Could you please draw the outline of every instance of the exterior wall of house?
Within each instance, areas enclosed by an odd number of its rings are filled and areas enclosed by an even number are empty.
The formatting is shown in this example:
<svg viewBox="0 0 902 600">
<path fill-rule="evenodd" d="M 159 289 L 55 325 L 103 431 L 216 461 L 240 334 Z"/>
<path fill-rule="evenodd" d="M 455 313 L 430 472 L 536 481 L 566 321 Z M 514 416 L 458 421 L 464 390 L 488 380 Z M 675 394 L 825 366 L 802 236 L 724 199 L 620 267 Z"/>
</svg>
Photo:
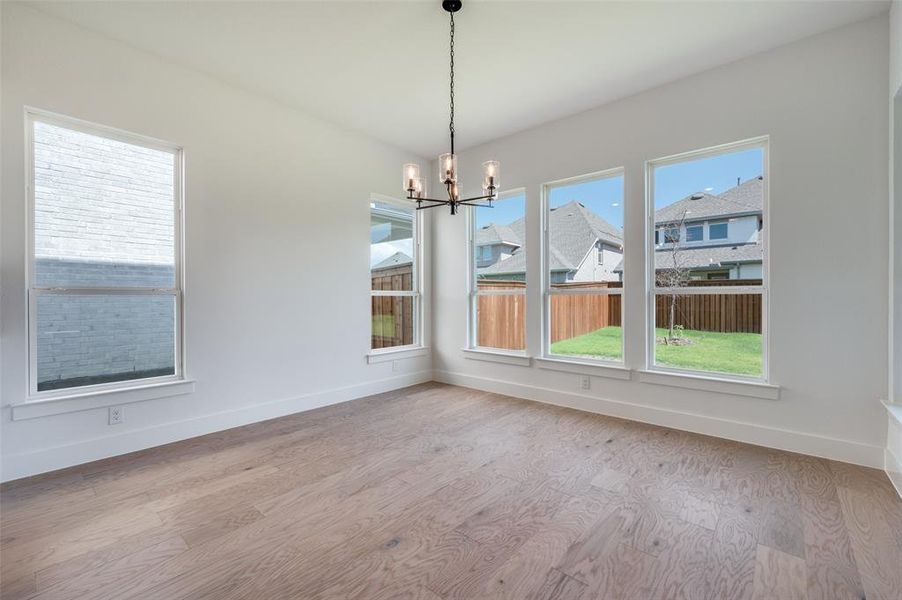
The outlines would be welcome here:
<svg viewBox="0 0 902 600">
<path fill-rule="evenodd" d="M 37 122 L 35 126 L 35 284 L 48 287 L 113 287 L 117 286 L 171 288 L 175 286 L 174 251 L 173 156 L 165 153 Z M 38 390 L 61 386 L 75 378 L 81 384 L 133 377 L 139 374 L 173 374 L 175 353 L 175 304 L 173 296 L 42 295 L 36 300 L 37 328 L 36 334 Z"/>
<path fill-rule="evenodd" d="M 680 236 L 681 244 L 688 247 L 702 247 L 712 245 L 719 245 L 753 243 L 757 241 L 759 236 L 758 225 L 759 215 L 748 215 L 726 219 L 713 218 L 702 221 L 686 223 L 681 229 Z M 709 226 L 713 223 L 728 221 L 728 238 L 711 240 L 709 234 Z M 686 241 L 686 227 L 694 226 L 702 223 L 704 230 L 704 239 L 695 241 Z M 659 247 L 671 247 L 670 243 L 664 243 L 664 229 L 659 227 Z"/>
<path fill-rule="evenodd" d="M 599 250 L 597 245 L 592 248 L 569 281 L 579 282 L 590 281 L 620 281 L 619 274 L 613 271 L 620 263 L 622 259 L 622 251 L 614 247 L 607 244 L 603 244 L 603 250 Z M 601 253 L 603 259 L 602 264 L 599 264 L 599 253 Z"/>
<path fill-rule="evenodd" d="M 514 249 L 512 246 L 505 244 L 488 244 L 477 247 L 477 267 L 482 268 L 487 267 L 511 257 Z M 480 252 L 484 252 L 484 248 L 490 248 L 490 255 L 486 258 L 481 258 Z"/>
</svg>

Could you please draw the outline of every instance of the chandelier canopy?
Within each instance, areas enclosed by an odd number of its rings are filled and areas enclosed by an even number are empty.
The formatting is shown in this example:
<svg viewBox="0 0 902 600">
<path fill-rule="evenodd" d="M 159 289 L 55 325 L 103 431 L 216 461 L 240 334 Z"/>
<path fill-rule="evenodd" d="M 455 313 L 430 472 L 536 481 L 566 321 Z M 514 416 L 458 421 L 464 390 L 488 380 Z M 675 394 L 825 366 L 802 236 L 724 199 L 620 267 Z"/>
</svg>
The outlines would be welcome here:
<svg viewBox="0 0 902 600">
<path fill-rule="evenodd" d="M 450 120 L 449 124 L 450 142 L 450 152 L 441 154 L 438 158 L 439 179 L 446 188 L 447 198 L 435 199 L 427 197 L 426 180 L 421 174 L 419 164 L 404 164 L 402 174 L 402 185 L 408 199 L 416 201 L 418 210 L 440 206 L 449 206 L 452 215 L 456 214 L 458 206 L 492 206 L 492 201 L 496 199 L 500 183 L 500 163 L 492 159 L 483 163 L 484 175 L 482 189 L 484 195 L 461 199 L 459 191 L 460 185 L 458 172 L 457 157 L 455 153 L 454 100 L 454 39 L 455 29 L 454 14 L 462 8 L 462 0 L 443 0 L 441 7 L 450 14 Z"/>
</svg>

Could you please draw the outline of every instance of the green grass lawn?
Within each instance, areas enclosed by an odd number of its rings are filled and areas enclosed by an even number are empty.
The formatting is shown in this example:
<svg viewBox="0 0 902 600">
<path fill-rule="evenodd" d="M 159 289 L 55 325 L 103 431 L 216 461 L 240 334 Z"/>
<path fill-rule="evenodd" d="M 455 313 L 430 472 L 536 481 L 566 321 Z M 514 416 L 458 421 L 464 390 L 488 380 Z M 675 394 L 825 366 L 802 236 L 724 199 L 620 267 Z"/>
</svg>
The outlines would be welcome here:
<svg viewBox="0 0 902 600">
<path fill-rule="evenodd" d="M 694 344 L 683 346 L 656 344 L 656 363 L 663 366 L 695 370 L 754 376 L 760 376 L 762 372 L 762 339 L 760 334 L 744 333 L 722 333 L 685 330 L 683 336 L 692 340 Z M 621 327 L 606 327 L 596 331 L 552 344 L 550 353 L 564 355 L 621 360 Z M 661 337 L 667 333 L 665 329 L 657 329 L 656 336 Z"/>
</svg>

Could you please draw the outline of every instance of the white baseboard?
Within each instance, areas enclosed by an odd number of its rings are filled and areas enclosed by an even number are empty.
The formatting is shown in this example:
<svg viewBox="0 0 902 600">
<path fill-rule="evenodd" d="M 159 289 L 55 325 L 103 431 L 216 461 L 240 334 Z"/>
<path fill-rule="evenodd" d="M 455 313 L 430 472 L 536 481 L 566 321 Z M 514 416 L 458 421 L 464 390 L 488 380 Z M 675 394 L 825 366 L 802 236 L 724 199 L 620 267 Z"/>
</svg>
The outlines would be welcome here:
<svg viewBox="0 0 902 600">
<path fill-rule="evenodd" d="M 902 499 L 902 460 L 895 456 L 891 450 L 888 447 L 885 451 L 885 470 L 889 478 L 901 499 Z"/>
<path fill-rule="evenodd" d="M 424 370 L 360 384 L 312 393 L 292 398 L 272 401 L 136 430 L 86 440 L 73 444 L 49 448 L 27 453 L 4 455 L 2 463 L 2 481 L 9 481 L 183 440 L 236 427 L 339 403 L 432 380 L 432 371 Z"/>
<path fill-rule="evenodd" d="M 438 381 L 555 405 L 643 422 L 716 437 L 876 468 L 884 468 L 884 447 L 825 437 L 797 431 L 774 428 L 760 425 L 618 401 L 511 382 L 444 371 L 434 371 L 434 379 Z"/>
</svg>

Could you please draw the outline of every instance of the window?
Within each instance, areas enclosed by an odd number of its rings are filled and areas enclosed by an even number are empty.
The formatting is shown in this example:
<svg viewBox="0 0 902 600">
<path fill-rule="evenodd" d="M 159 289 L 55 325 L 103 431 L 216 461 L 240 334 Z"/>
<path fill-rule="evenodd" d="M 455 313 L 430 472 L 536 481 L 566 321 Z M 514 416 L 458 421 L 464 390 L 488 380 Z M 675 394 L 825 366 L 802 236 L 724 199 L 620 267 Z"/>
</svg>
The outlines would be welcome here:
<svg viewBox="0 0 902 600">
<path fill-rule="evenodd" d="M 668 227 L 663 230 L 664 242 L 668 244 L 672 244 L 679 243 L 680 237 L 680 227 Z"/>
<path fill-rule="evenodd" d="M 622 331 L 623 218 L 624 180 L 622 168 L 610 171 L 548 184 L 544 188 L 545 204 L 544 258 L 546 289 L 544 353 L 549 356 L 581 360 L 620 362 L 623 356 Z M 593 250 L 599 253 L 593 261 Z"/>
<path fill-rule="evenodd" d="M 126 382 L 175 379 L 182 377 L 181 351 L 182 311 L 181 276 L 181 149 L 130 134 L 59 117 L 28 113 L 30 230 L 29 267 L 29 335 L 30 387 L 32 395 L 89 386 L 108 388 L 122 387 Z"/>
<path fill-rule="evenodd" d="M 686 242 L 692 242 L 703 241 L 703 233 L 704 229 L 702 225 L 686 225 Z"/>
<path fill-rule="evenodd" d="M 709 224 L 709 240 L 721 240 L 728 239 L 728 223 L 724 221 L 715 223 L 713 222 Z M 758 227 L 759 231 L 762 227 Z"/>
<path fill-rule="evenodd" d="M 759 231 L 759 223 L 767 223 L 766 138 L 650 162 L 649 196 L 654 226 L 684 227 L 688 245 L 677 240 L 670 246 L 655 246 L 649 250 L 649 367 L 660 370 L 699 372 L 742 378 L 767 379 L 765 352 L 767 285 L 765 236 Z M 686 217 L 710 219 L 708 241 L 702 240 L 700 226 L 685 226 Z M 733 237 L 729 246 L 715 241 L 727 238 L 727 222 Z"/>
<path fill-rule="evenodd" d="M 419 264 L 421 228 L 419 215 L 411 203 L 384 198 L 378 198 L 370 201 L 371 226 L 370 263 L 371 293 L 371 349 L 392 349 L 421 345 L 420 328 L 421 298 Z"/>
<path fill-rule="evenodd" d="M 526 349 L 525 319 L 526 285 L 526 237 L 525 220 L 526 198 L 524 191 L 514 190 L 500 195 L 492 207 L 474 207 L 471 212 L 470 249 L 491 246 L 503 248 L 495 261 L 490 264 L 471 260 L 470 335 L 470 348 L 488 348 L 520 352 Z M 496 257 L 489 252 L 490 261 Z"/>
</svg>

